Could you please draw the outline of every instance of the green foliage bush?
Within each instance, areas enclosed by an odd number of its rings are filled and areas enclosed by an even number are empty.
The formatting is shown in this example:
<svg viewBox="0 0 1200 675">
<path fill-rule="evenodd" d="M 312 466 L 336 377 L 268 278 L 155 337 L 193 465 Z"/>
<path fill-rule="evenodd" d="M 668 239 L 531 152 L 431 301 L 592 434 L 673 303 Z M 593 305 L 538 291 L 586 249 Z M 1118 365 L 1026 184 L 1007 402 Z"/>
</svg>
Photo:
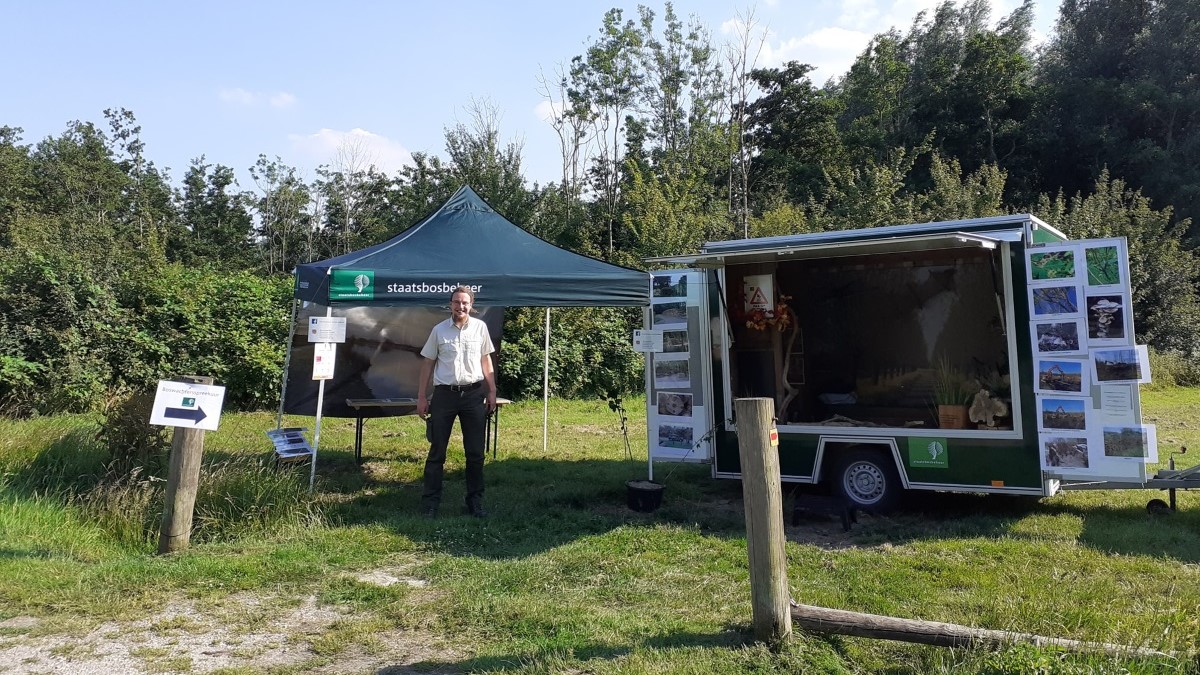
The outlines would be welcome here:
<svg viewBox="0 0 1200 675">
<path fill-rule="evenodd" d="M 643 358 L 632 347 L 632 330 L 641 325 L 641 310 L 637 308 L 564 308 L 551 310 L 550 389 L 552 395 L 565 398 L 601 398 L 642 390 L 644 374 Z M 504 344 L 499 361 L 500 390 L 516 398 L 536 398 L 541 396 L 543 381 L 545 310 L 538 308 L 513 308 L 506 312 L 503 340 Z"/>
<path fill-rule="evenodd" d="M 264 278 L 245 272 L 229 273 L 212 268 L 160 263 L 125 269 L 103 286 L 84 262 L 67 252 L 18 246 L 0 251 L 0 343 L 7 352 L 0 365 L 0 413 L 16 415 L 103 410 L 111 397 L 152 386 L 158 380 L 186 374 L 209 375 L 227 388 L 225 406 L 231 409 L 263 408 L 277 399 L 288 328 L 291 278 Z"/>
<path fill-rule="evenodd" d="M 1150 387 L 1159 388 L 1174 386 L 1180 386 L 1193 387 L 1200 386 L 1200 362 L 1176 352 L 1162 351 L 1151 348 L 1149 351 L 1150 369 L 1152 376 Z"/>
</svg>

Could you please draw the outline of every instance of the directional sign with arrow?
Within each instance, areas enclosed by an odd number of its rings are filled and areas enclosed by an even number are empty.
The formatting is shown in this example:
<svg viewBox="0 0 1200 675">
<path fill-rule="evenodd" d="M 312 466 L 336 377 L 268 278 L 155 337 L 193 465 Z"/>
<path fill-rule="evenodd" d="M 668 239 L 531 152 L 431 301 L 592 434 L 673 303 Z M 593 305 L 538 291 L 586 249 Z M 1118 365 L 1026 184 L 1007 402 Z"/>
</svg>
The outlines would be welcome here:
<svg viewBox="0 0 1200 675">
<path fill-rule="evenodd" d="M 150 424 L 215 431 L 218 427 L 225 389 L 223 386 L 204 385 L 160 380 L 150 420 Z"/>
</svg>

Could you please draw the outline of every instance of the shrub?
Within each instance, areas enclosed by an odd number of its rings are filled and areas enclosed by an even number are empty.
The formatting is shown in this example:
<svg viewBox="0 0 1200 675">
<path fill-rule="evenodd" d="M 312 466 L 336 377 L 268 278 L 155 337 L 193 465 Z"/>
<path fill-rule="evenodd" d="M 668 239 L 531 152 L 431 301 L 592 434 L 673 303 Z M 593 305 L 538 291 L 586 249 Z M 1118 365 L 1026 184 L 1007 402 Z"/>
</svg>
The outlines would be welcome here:
<svg viewBox="0 0 1200 675">
<path fill-rule="evenodd" d="M 1149 351 L 1150 369 L 1152 376 L 1150 387 L 1159 388 L 1174 386 L 1184 386 L 1191 387 L 1200 386 L 1200 363 L 1176 352 L 1166 351 L 1161 351 L 1151 348 Z"/>
<path fill-rule="evenodd" d="M 562 308 L 551 312 L 550 389 L 555 396 L 566 398 L 603 398 L 642 390 L 644 368 L 642 356 L 632 349 L 631 336 L 633 328 L 640 325 L 640 308 Z M 544 349 L 544 309 L 518 308 L 506 311 L 503 349 L 499 363 L 500 389 L 514 398 L 540 397 L 542 388 Z"/>
<path fill-rule="evenodd" d="M 106 407 L 103 418 L 96 433 L 96 438 L 107 451 L 109 458 L 108 468 L 111 473 L 124 474 L 135 469 L 149 476 L 163 476 L 168 455 L 169 441 L 167 437 L 167 428 L 149 423 L 156 394 L 144 391 L 137 393 L 129 393 L 112 397 Z"/>
</svg>

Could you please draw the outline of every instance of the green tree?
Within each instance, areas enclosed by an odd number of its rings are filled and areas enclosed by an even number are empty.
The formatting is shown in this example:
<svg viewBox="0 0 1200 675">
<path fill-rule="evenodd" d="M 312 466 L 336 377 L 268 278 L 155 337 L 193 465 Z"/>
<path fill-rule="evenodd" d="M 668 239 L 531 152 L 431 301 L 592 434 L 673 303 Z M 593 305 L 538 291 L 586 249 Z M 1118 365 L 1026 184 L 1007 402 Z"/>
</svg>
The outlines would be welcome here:
<svg viewBox="0 0 1200 675">
<path fill-rule="evenodd" d="M 1069 194 L 1089 189 L 1104 172 L 1140 187 L 1158 206 L 1171 205 L 1180 218 L 1196 219 L 1200 212 L 1200 87 L 1196 87 L 1196 64 L 1200 62 L 1200 30 L 1196 18 L 1200 13 L 1198 0 L 1065 0 L 1061 6 L 1056 32 L 1047 43 L 1037 65 L 1038 97 L 1031 129 L 1033 160 L 1041 171 L 1029 179 L 1034 189 L 1051 193 L 1060 187 Z"/>
<path fill-rule="evenodd" d="M 518 224 L 525 224 L 532 215 L 533 202 L 525 186 L 525 179 L 521 171 L 522 147 L 520 143 L 502 144 L 499 126 L 499 114 L 494 104 L 487 101 L 474 101 L 471 107 L 472 125 L 459 124 L 445 131 L 446 152 L 449 158 L 448 174 L 450 179 L 459 185 L 469 185 L 496 210 L 511 221 Z"/>
<path fill-rule="evenodd" d="M 794 203 L 804 203 L 818 195 L 823 188 L 825 171 L 843 162 L 843 151 L 837 126 L 840 101 L 814 86 L 808 75 L 812 70 L 811 66 L 792 61 L 777 69 L 761 69 L 753 71 L 751 76 L 763 93 L 749 108 L 748 138 L 757 155 L 750 171 L 755 202 L 760 210 L 769 208 L 781 196 Z"/>
<path fill-rule="evenodd" d="M 236 184 L 233 170 L 227 166 L 206 164 L 202 156 L 194 160 L 184 176 L 179 205 L 179 224 L 183 231 L 169 242 L 167 251 L 170 259 L 187 263 L 205 262 L 232 269 L 249 269 L 255 262 L 251 239 L 253 224 L 244 202 L 244 196 L 235 190 Z"/>
<path fill-rule="evenodd" d="M 283 164 L 279 158 L 269 160 L 261 154 L 255 165 L 250 168 L 250 173 L 260 193 L 251 198 L 251 205 L 257 216 L 256 236 L 259 250 L 261 267 L 267 274 L 290 273 L 296 264 L 319 258 L 322 251 L 310 209 L 312 196 L 309 186 L 301 180 L 295 168 Z"/>
<path fill-rule="evenodd" d="M 1086 238 L 1127 237 L 1130 262 L 1130 281 L 1137 339 L 1161 351 L 1178 353 L 1193 358 L 1200 355 L 1200 295 L 1197 291 L 1197 283 L 1200 279 L 1200 260 L 1195 249 L 1186 245 L 1186 233 L 1190 222 L 1186 219 L 1173 223 L 1171 208 L 1155 210 L 1146 196 L 1103 171 L 1091 193 L 1085 196 L 1041 198 L 1036 211 L 1073 239 Z"/>
</svg>

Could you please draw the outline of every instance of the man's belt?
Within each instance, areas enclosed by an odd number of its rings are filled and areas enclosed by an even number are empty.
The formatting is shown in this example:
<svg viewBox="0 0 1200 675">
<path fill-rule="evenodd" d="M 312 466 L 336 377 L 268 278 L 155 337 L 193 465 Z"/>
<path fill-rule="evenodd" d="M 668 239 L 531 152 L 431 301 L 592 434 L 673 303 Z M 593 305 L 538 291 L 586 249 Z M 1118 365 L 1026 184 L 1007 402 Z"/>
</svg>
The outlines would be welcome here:
<svg viewBox="0 0 1200 675">
<path fill-rule="evenodd" d="M 441 384 L 435 385 L 435 389 L 446 390 L 456 392 L 464 392 L 471 391 L 479 387 L 483 384 L 483 380 L 481 380 L 468 384 L 456 385 L 458 384 Z"/>
</svg>

